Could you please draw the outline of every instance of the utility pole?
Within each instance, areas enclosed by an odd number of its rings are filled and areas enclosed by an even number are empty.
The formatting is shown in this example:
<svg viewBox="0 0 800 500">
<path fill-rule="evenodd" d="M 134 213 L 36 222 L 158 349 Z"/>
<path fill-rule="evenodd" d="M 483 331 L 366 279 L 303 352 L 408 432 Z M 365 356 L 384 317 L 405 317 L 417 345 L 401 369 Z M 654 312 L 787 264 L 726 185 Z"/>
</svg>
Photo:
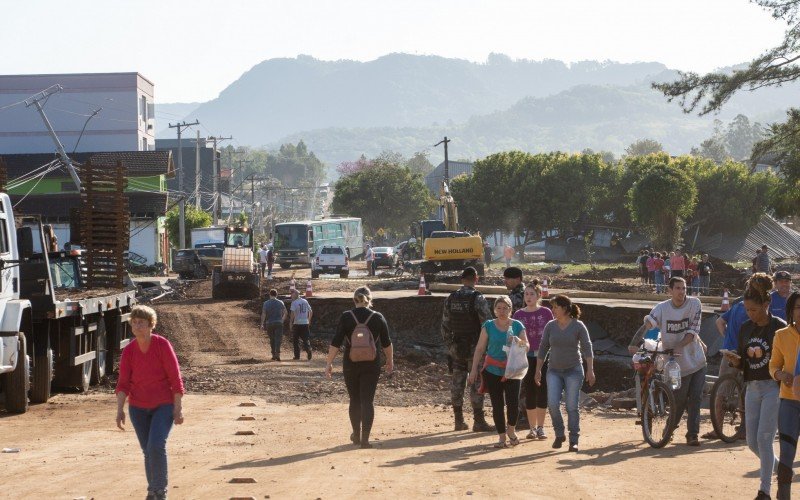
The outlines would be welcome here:
<svg viewBox="0 0 800 500">
<path fill-rule="evenodd" d="M 433 146 L 435 147 L 441 144 L 444 144 L 444 182 L 449 184 L 449 171 L 448 148 L 448 143 L 452 141 L 445 136 L 443 140 Z"/>
<path fill-rule="evenodd" d="M 178 163 L 179 185 L 180 198 L 179 203 L 179 248 L 186 248 L 185 244 L 186 240 L 185 236 L 185 205 L 186 197 L 184 191 L 184 174 L 182 160 L 182 142 L 181 138 L 183 129 L 187 128 L 194 125 L 199 125 L 199 121 L 196 121 L 192 123 L 187 123 L 184 121 L 175 125 L 169 124 L 169 128 L 177 128 L 178 148 Z"/>
<path fill-rule="evenodd" d="M 195 208 L 200 211 L 201 208 L 201 199 L 200 188 L 201 180 L 200 157 L 200 132 L 198 129 L 196 132 L 196 155 L 195 160 L 196 164 L 195 173 Z"/>
<path fill-rule="evenodd" d="M 51 95 L 64 89 L 60 85 L 56 84 L 30 97 L 24 101 L 26 107 L 34 105 L 39 113 L 55 144 L 57 152 L 60 158 L 67 166 L 69 173 L 79 192 L 81 192 L 81 181 L 73 165 L 71 160 L 67 155 L 53 128 L 44 112 L 40 101 L 45 99 Z"/>
<path fill-rule="evenodd" d="M 220 203 L 219 183 L 220 169 L 220 163 L 217 157 L 217 143 L 226 140 L 230 140 L 234 137 L 219 137 L 213 136 L 206 139 L 213 141 L 213 155 L 212 159 L 213 169 L 213 194 L 212 217 L 212 221 L 214 226 L 218 225 L 219 221 Z"/>
</svg>

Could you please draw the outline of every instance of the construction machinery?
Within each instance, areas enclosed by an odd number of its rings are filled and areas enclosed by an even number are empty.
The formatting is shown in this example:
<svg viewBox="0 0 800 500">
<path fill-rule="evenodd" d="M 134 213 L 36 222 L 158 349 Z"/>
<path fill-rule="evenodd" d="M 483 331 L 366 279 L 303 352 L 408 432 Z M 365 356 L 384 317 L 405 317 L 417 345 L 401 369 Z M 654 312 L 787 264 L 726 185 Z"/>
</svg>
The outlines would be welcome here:
<svg viewBox="0 0 800 500">
<path fill-rule="evenodd" d="M 411 232 L 423 250 L 423 260 L 419 267 L 422 273 L 431 277 L 441 271 L 459 271 L 469 266 L 475 267 L 479 274 L 484 274 L 483 247 L 481 237 L 472 235 L 468 232 L 459 230 L 458 223 L 457 205 L 451 194 L 446 179 L 441 185 L 439 201 L 439 219 L 418 221 L 412 224 Z"/>
<path fill-rule="evenodd" d="M 254 298 L 259 296 L 260 278 L 254 258 L 254 238 L 250 227 L 230 226 L 224 229 L 224 248 L 222 258 L 222 264 L 214 267 L 212 274 L 212 298 L 216 299 L 235 298 Z"/>
</svg>

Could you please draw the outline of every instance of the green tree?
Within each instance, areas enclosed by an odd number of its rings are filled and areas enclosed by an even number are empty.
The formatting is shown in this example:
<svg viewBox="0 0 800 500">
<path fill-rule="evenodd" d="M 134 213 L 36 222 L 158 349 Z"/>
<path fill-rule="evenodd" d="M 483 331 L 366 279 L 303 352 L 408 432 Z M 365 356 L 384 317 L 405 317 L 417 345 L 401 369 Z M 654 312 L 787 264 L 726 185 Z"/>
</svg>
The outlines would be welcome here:
<svg viewBox="0 0 800 500">
<path fill-rule="evenodd" d="M 412 221 L 423 219 L 428 216 L 435 206 L 435 202 L 419 174 L 412 173 L 408 167 L 382 161 L 373 161 L 371 166 L 340 178 L 335 184 L 332 208 L 335 213 L 346 214 L 361 218 L 368 232 L 373 233 L 380 228 L 397 233 L 406 234 Z"/>
<path fill-rule="evenodd" d="M 746 67 L 728 72 L 718 71 L 702 75 L 692 72 L 680 72 L 678 81 L 651 84 L 654 88 L 662 92 L 670 102 L 677 101 L 686 113 L 697 111 L 701 116 L 718 111 L 731 97 L 741 90 L 756 90 L 763 87 L 778 86 L 800 79 L 800 0 L 750 0 L 771 13 L 773 18 L 787 25 L 783 41 L 749 62 Z M 800 178 L 800 166 L 792 159 L 798 155 L 797 150 L 800 140 L 800 110 L 793 108 L 787 111 L 787 122 L 773 125 L 766 131 L 766 138 L 754 145 L 752 157 L 756 160 L 770 154 L 772 162 L 777 163 L 787 178 L 793 181 Z M 790 186 L 789 192 L 797 187 Z M 733 155 L 738 159 L 738 153 Z"/>
<path fill-rule="evenodd" d="M 416 152 L 411 158 L 407 160 L 406 164 L 413 173 L 417 173 L 424 176 L 433 171 L 434 167 L 428 158 L 428 153 L 422 152 Z"/>
<path fill-rule="evenodd" d="M 680 242 L 680 235 L 684 222 L 692 215 L 696 203 L 697 187 L 688 173 L 677 165 L 665 160 L 664 156 L 652 155 L 648 157 L 653 163 L 641 180 L 637 181 L 628 192 L 628 205 L 632 218 L 651 238 L 657 247 L 671 249 Z"/>
<path fill-rule="evenodd" d="M 691 155 L 709 159 L 719 164 L 720 164 L 731 158 L 730 154 L 722 138 L 715 136 L 702 142 L 698 148 L 692 148 L 690 153 Z"/>
<path fill-rule="evenodd" d="M 662 144 L 655 140 L 651 139 L 640 139 L 628 146 L 625 150 L 625 155 L 630 156 L 642 156 L 663 151 L 663 147 Z"/>
<path fill-rule="evenodd" d="M 210 214 L 201 210 L 197 210 L 192 206 L 187 204 L 185 207 L 185 226 L 187 245 L 192 247 L 191 236 L 191 230 L 195 228 L 209 227 L 212 223 L 212 219 Z M 165 220 L 165 224 L 169 237 L 170 245 L 174 248 L 179 248 L 179 208 L 176 206 L 167 212 Z"/>
</svg>

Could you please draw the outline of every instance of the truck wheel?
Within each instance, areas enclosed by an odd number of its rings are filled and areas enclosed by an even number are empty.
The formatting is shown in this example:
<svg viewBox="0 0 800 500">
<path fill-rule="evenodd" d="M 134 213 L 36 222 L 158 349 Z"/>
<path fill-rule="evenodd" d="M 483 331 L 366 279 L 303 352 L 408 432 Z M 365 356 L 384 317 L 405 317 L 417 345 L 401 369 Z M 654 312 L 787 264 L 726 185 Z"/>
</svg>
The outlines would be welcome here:
<svg viewBox="0 0 800 500">
<path fill-rule="evenodd" d="M 291 267 L 291 263 L 281 263 L 279 264 L 282 269 L 289 269 Z"/>
<path fill-rule="evenodd" d="M 348 278 L 349 274 L 349 271 L 343 271 L 341 272 L 340 273 L 340 278 L 344 279 Z"/>
<path fill-rule="evenodd" d="M 207 275 L 208 274 L 206 268 L 203 266 L 197 265 L 199 266 L 195 267 L 194 274 L 194 278 L 199 279 L 204 279 Z"/>
<path fill-rule="evenodd" d="M 96 385 L 105 381 L 106 380 L 107 342 L 107 337 L 104 318 L 100 317 L 98 320 L 96 334 L 96 356 L 94 364 L 94 368 L 91 372 L 91 384 Z"/>
<path fill-rule="evenodd" d="M 318 271 L 312 270 L 311 275 L 312 279 L 318 279 L 320 275 L 320 272 Z"/>
<path fill-rule="evenodd" d="M 484 265 L 482 264 L 475 264 L 476 270 L 479 276 L 484 276 L 485 272 Z"/>
<path fill-rule="evenodd" d="M 54 374 L 54 357 L 52 348 L 48 348 L 45 355 L 36 357 L 33 372 L 33 377 L 30 394 L 30 402 L 36 404 L 41 403 L 45 403 L 49 400 L 51 393 L 52 382 Z"/>
<path fill-rule="evenodd" d="M 20 332 L 18 346 L 16 367 L 14 371 L 5 375 L 4 378 L 5 406 L 7 411 L 13 413 L 25 413 L 28 409 L 28 393 L 30 386 L 30 359 L 27 355 L 26 346 L 26 342 L 24 333 Z"/>
<path fill-rule="evenodd" d="M 89 360 L 82 365 L 71 367 L 72 373 L 72 385 L 76 387 L 80 392 L 84 393 L 89 390 L 92 374 L 93 360 Z"/>
</svg>

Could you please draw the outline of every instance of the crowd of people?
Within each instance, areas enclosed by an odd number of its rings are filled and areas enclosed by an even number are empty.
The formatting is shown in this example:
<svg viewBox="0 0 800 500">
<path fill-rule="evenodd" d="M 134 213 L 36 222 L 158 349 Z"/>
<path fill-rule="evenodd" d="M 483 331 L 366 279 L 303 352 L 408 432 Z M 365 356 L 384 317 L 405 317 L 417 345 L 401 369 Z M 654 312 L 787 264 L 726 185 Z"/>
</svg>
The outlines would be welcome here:
<svg viewBox="0 0 800 500">
<path fill-rule="evenodd" d="M 687 295 L 710 295 L 711 274 L 714 270 L 713 264 L 709 260 L 709 254 L 693 255 L 680 251 L 656 251 L 652 250 L 641 250 L 636 260 L 642 284 L 653 285 L 656 293 L 667 293 L 667 284 L 672 277 L 683 277 L 687 285 Z"/>
<path fill-rule="evenodd" d="M 536 278 L 525 285 L 521 268 L 508 267 L 502 272 L 508 293 L 491 302 L 476 288 L 479 278 L 476 268 L 468 267 L 461 273 L 461 286 L 444 300 L 441 331 L 447 350 L 455 431 L 469 430 L 463 411 L 465 391 L 469 393 L 474 432 L 496 432 L 496 448 L 507 448 L 521 443 L 516 431 L 523 417 L 530 424 L 526 439 L 546 440 L 545 416 L 549 411 L 554 437 L 552 448 L 558 449 L 568 442 L 570 452 L 579 452 L 580 427 L 579 394 L 584 382 L 595 385 L 593 345 L 579 307 L 566 295 L 554 295 L 546 306 L 541 303 L 543 289 Z M 791 276 L 784 270 L 771 275 L 757 271 L 748 281 L 743 297 L 715 321 L 723 340 L 724 357 L 719 374 L 741 373 L 745 384 L 745 426 L 743 434 L 760 463 L 760 483 L 756 500 L 770 498 L 772 476 L 777 472 L 778 499 L 789 499 L 800 421 L 800 335 L 795 318 L 800 318 L 800 292 L 791 291 Z M 166 442 L 173 424 L 183 424 L 181 400 L 184 390 L 176 355 L 168 340 L 153 333 L 158 320 L 154 309 L 138 305 L 131 310 L 131 326 L 135 339 L 123 350 L 117 387 L 117 426 L 124 430 L 124 403 L 128 401 L 130 419 L 143 452 L 149 499 L 166 498 L 167 478 Z M 707 368 L 707 347 L 700 337 L 701 305 L 699 298 L 690 296 L 688 283 L 709 259 L 704 254 L 693 268 L 684 254 L 668 255 L 670 276 L 662 285 L 669 298 L 651 309 L 629 347 L 632 353 L 639 349 L 645 332 L 657 331 L 663 349 L 674 351 L 681 373 L 681 384 L 675 389 L 676 423 L 688 412 L 685 437 L 688 446 L 699 446 L 700 411 Z M 335 357 L 343 353 L 342 374 L 348 394 L 352 444 L 371 449 L 370 436 L 375 416 L 374 401 L 382 366 L 388 376 L 394 371 L 393 347 L 386 318 L 372 308 L 372 294 L 368 287 L 359 287 L 353 294 L 354 307 L 341 315 L 325 361 L 325 375 L 331 379 Z M 294 289 L 288 310 L 273 288 L 263 305 L 260 326 L 267 331 L 273 360 L 279 360 L 284 321 L 289 319 L 295 361 L 300 359 L 301 348 L 312 358 L 308 327 L 314 314 L 308 302 Z M 528 370 L 509 372 L 511 351 L 524 350 Z M 492 426 L 484 418 L 484 395 L 488 393 L 492 405 Z M 780 451 L 777 460 L 772 445 L 779 435 Z M 652 268 L 663 276 L 665 264 Z M 650 252 L 643 263 L 649 270 Z M 567 414 L 566 426 L 562 412 L 562 402 Z M 705 277 L 714 269 L 709 264 Z"/>
</svg>

